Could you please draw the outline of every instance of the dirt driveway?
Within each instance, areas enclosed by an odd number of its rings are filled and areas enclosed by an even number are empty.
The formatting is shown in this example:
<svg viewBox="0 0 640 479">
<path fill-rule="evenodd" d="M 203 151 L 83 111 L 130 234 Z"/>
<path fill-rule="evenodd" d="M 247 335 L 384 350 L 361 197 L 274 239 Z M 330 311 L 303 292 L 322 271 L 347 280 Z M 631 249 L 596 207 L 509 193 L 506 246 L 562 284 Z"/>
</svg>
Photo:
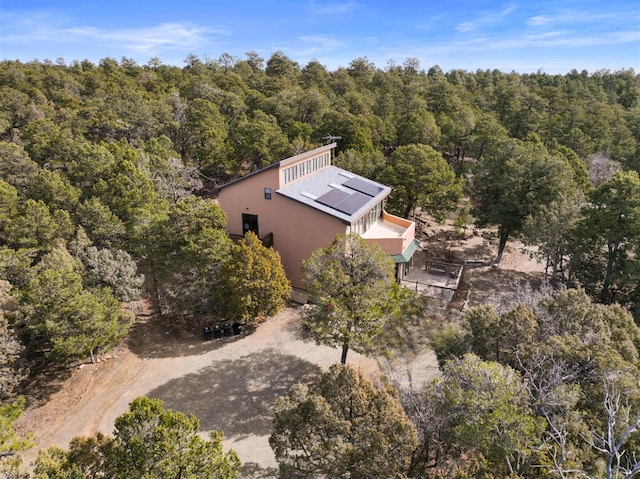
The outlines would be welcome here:
<svg viewBox="0 0 640 479">
<path fill-rule="evenodd" d="M 33 460 L 39 450 L 53 445 L 66 448 L 73 437 L 93 435 L 97 431 L 111 434 L 115 418 L 127 410 L 130 401 L 141 395 L 163 399 L 166 408 L 195 414 L 200 420 L 202 432 L 215 429 L 225 431 L 225 444 L 237 451 L 243 464 L 242 477 L 255 478 L 277 477 L 276 463 L 268 443 L 271 424 L 271 408 L 276 398 L 286 393 L 290 386 L 298 382 L 311 380 L 340 359 L 340 350 L 314 344 L 301 337 L 299 325 L 300 308 L 291 306 L 262 324 L 252 333 L 209 341 L 177 338 L 153 322 L 137 324 L 126 343 L 118 348 L 102 362 L 70 371 L 44 391 L 30 391 L 42 404 L 29 407 L 19 422 L 19 431 L 36 433 L 36 445 L 25 457 L 26 464 Z M 385 363 L 383 371 L 401 381 L 406 380 L 409 370 L 414 381 L 425 381 L 438 373 L 434 355 L 428 353 L 409 364 L 391 366 Z M 351 351 L 347 362 L 371 374 L 379 373 L 381 366 L 374 360 Z"/>
</svg>

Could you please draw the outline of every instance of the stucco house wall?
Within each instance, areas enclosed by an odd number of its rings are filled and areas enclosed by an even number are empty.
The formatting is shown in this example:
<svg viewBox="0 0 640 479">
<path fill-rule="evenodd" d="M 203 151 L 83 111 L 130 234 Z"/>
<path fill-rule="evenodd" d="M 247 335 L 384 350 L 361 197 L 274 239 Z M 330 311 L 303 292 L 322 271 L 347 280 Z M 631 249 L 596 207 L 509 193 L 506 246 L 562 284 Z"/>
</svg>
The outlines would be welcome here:
<svg viewBox="0 0 640 479">
<path fill-rule="evenodd" d="M 279 168 L 264 169 L 260 174 L 243 178 L 231 187 L 226 187 L 219 191 L 217 200 L 220 206 L 227 215 L 227 229 L 231 235 L 243 235 L 242 213 L 258 215 L 258 225 L 259 229 L 258 236 L 263 237 L 268 233 L 274 231 L 273 222 L 278 215 L 277 210 L 277 203 L 275 199 L 275 192 L 278 187 Z M 264 188 L 271 188 L 272 193 L 271 200 L 265 199 Z"/>
<path fill-rule="evenodd" d="M 285 160 L 223 186 L 217 193 L 217 202 L 227 215 L 227 229 L 231 235 L 240 235 L 244 233 L 242 215 L 247 214 L 258 216 L 258 236 L 262 238 L 273 232 L 273 247 L 280 255 L 286 273 L 294 287 L 304 288 L 301 270 L 301 265 L 316 249 L 328 246 L 337 234 L 347 232 L 347 225 L 344 221 L 280 195 L 276 192 L 284 183 L 284 170 L 296 164 L 301 163 L 318 154 L 330 153 L 333 145 L 307 152 Z M 270 188 L 271 199 L 265 199 L 265 188 Z M 325 167 L 318 168 L 317 172 L 330 166 L 330 160 Z M 296 183 L 290 180 L 289 184 Z M 305 178 L 301 177 L 296 182 Z"/>
<path fill-rule="evenodd" d="M 376 243 L 385 251 L 391 254 L 405 251 L 409 246 L 415 237 L 415 222 L 387 213 L 384 210 L 382 216 L 383 221 L 379 225 L 375 225 L 362 235 L 366 239 Z"/>
<path fill-rule="evenodd" d="M 302 204 L 284 198 L 278 197 L 278 207 L 279 213 L 274 223 L 274 249 L 280 253 L 285 271 L 293 286 L 299 288 L 304 288 L 304 283 L 301 271 L 302 262 L 309 257 L 316 249 L 328 246 L 335 238 L 337 234 L 346 232 L 347 227 L 342 221 L 321 212 L 313 210 Z"/>
<path fill-rule="evenodd" d="M 335 142 L 283 160 L 226 184 L 216 190 L 218 204 L 227 213 L 227 229 L 231 235 L 243 235 L 248 228 L 257 232 L 261 239 L 273 233 L 273 248 L 279 252 L 286 273 L 294 287 L 305 288 L 300 265 L 316 250 L 329 245 L 337 234 L 356 231 L 366 239 L 377 243 L 395 258 L 399 280 L 411 264 L 411 258 L 415 249 L 415 222 L 387 214 L 383 209 L 384 200 L 390 192 L 391 188 L 330 165 Z"/>
<path fill-rule="evenodd" d="M 218 203 L 227 215 L 227 229 L 231 235 L 243 235 L 242 214 L 258 215 L 258 233 L 261 238 L 273 232 L 273 247 L 279 254 L 288 277 L 294 287 L 304 287 L 300 268 L 303 260 L 307 259 L 315 249 L 328 246 L 338 233 L 346 233 L 347 226 L 340 220 L 279 195 L 275 191 L 277 182 L 273 182 L 273 176 L 277 181 L 278 170 L 274 169 L 239 183 L 232 188 L 225 188 L 218 194 Z M 272 187 L 272 195 L 270 200 L 264 198 L 264 187 Z"/>
</svg>

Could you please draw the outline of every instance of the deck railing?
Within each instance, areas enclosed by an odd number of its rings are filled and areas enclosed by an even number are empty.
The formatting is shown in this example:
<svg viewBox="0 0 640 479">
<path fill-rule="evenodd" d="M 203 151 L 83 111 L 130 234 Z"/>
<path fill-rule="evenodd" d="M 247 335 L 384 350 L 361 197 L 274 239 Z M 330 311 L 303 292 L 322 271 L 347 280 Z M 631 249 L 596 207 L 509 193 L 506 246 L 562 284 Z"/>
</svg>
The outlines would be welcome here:
<svg viewBox="0 0 640 479">
<path fill-rule="evenodd" d="M 462 269 L 462 266 L 457 264 L 445 263 L 431 261 L 427 261 L 425 267 L 427 273 L 432 274 L 441 275 L 445 275 L 453 278 L 458 277 Z"/>
</svg>

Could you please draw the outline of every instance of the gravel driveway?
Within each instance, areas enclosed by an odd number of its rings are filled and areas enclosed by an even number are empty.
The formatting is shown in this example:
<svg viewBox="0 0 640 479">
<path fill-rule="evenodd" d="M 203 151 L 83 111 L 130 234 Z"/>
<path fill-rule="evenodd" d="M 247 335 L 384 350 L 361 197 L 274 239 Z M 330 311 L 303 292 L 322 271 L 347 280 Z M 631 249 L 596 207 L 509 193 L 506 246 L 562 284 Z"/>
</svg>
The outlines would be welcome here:
<svg viewBox="0 0 640 479">
<path fill-rule="evenodd" d="M 126 344 L 117 349 L 102 362 L 95 365 L 86 365 L 71 372 L 42 397 L 41 404 L 31 404 L 17 425 L 22 433 L 33 432 L 36 436 L 36 446 L 25 455 L 25 463 L 30 464 L 40 449 L 55 445 L 66 448 L 73 437 L 93 435 L 98 431 L 111 435 L 115 418 L 127 410 L 129 402 L 141 395 L 163 399 L 166 408 L 195 414 L 200 420 L 203 434 L 212 429 L 224 430 L 225 445 L 237 450 L 243 465 L 241 478 L 277 477 L 277 465 L 268 443 L 271 425 L 271 407 L 277 397 L 286 393 L 290 386 L 300 381 L 311 381 L 340 358 L 340 350 L 318 345 L 301 337 L 299 324 L 300 312 L 299 307 L 287 307 L 275 316 L 264 322 L 252 333 L 209 341 L 177 338 L 167 331 L 158 331 L 139 325 Z M 370 374 L 381 373 L 381 367 L 396 380 L 406 380 L 407 365 L 391 369 L 387 363 L 381 365 L 375 360 L 350 351 L 348 363 Z M 409 365 L 413 379 L 420 378 L 421 382 L 437 374 L 435 358 L 431 353 Z"/>
</svg>

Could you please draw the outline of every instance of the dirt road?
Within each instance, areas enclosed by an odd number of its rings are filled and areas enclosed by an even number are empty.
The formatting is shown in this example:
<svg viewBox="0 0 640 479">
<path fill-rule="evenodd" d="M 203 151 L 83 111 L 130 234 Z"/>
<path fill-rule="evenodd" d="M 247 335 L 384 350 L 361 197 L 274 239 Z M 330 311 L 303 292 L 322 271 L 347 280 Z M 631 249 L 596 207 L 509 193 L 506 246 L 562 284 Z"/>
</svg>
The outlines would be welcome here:
<svg viewBox="0 0 640 479">
<path fill-rule="evenodd" d="M 116 417 L 126 411 L 131 400 L 142 395 L 163 399 L 166 408 L 195 414 L 200 420 L 202 432 L 215 429 L 225 431 L 225 444 L 238 452 L 243 464 L 243 477 L 276 477 L 276 463 L 268 443 L 271 424 L 271 407 L 276 398 L 286 393 L 290 386 L 297 382 L 311 380 L 339 360 L 340 351 L 303 340 L 300 333 L 298 308 L 289 307 L 262 324 L 252 333 L 209 341 L 180 339 L 150 323 L 137 325 L 127 343 L 117 348 L 104 362 L 74 370 L 40 406 L 27 409 L 19 424 L 20 431 L 36 433 L 36 445 L 25 457 L 26 464 L 33 460 L 39 450 L 53 445 L 66 448 L 73 437 L 93 435 L 98 431 L 110 434 Z M 437 373 L 435 358 L 429 354 L 411 364 L 413 378 L 423 380 Z M 348 362 L 374 375 L 380 370 L 376 360 L 350 352 Z M 393 373 L 401 381 L 406 365 L 397 368 Z"/>
</svg>

